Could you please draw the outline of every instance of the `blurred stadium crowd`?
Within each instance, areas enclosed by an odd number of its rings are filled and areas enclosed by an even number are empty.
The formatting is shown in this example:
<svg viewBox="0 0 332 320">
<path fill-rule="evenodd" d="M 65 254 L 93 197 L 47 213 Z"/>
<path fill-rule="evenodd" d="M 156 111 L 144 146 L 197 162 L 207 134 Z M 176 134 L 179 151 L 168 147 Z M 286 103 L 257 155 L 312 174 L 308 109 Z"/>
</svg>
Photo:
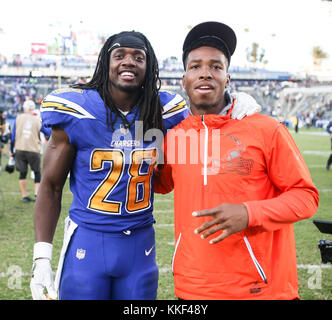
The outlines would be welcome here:
<svg viewBox="0 0 332 320">
<path fill-rule="evenodd" d="M 332 116 L 332 81 L 319 81 L 308 76 L 301 78 L 286 72 L 278 72 L 252 68 L 248 69 L 236 66 L 230 68 L 231 80 L 231 91 L 243 91 L 253 96 L 262 107 L 262 112 L 282 120 L 288 126 L 294 126 L 298 120 L 299 127 L 304 126 L 308 127 L 313 126 L 325 128 Z M 0 56 L 0 107 L 8 120 L 15 119 L 26 99 L 33 100 L 39 106 L 43 98 L 52 90 L 69 85 L 73 83 L 86 81 L 93 71 L 95 62 L 72 56 L 45 56 L 38 58 L 34 56 L 22 59 L 19 55 L 15 55 L 9 62 L 4 56 Z M 181 86 L 183 70 L 182 62 L 174 56 L 159 62 L 160 74 L 162 89 L 179 92 L 183 97 L 187 97 Z"/>
</svg>

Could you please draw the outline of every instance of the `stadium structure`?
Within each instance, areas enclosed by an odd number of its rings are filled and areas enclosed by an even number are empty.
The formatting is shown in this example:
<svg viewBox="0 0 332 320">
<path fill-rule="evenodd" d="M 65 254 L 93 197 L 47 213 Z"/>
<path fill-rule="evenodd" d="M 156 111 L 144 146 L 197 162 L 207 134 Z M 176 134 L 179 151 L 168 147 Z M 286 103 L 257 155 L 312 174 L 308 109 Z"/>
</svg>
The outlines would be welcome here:
<svg viewBox="0 0 332 320">
<path fill-rule="evenodd" d="M 322 80 L 308 75 L 300 76 L 287 72 L 253 68 L 246 68 L 234 66 L 230 68 L 231 80 L 231 91 L 243 91 L 253 96 L 262 107 L 262 112 L 282 120 L 288 125 L 293 126 L 296 119 L 300 122 L 300 127 L 304 125 L 311 126 L 325 127 L 332 116 L 332 77 Z M 38 105 L 46 94 L 55 89 L 67 86 L 78 81 L 87 81 L 94 71 L 96 60 L 86 60 L 72 56 L 41 55 L 38 59 L 22 59 L 18 55 L 9 63 L 0 62 L 0 107 L 6 111 L 8 118 L 15 118 L 27 96 L 36 101 Z M 162 89 L 177 92 L 186 97 L 181 85 L 183 71 L 182 62 L 173 57 L 159 61 L 160 77 L 162 84 Z"/>
</svg>

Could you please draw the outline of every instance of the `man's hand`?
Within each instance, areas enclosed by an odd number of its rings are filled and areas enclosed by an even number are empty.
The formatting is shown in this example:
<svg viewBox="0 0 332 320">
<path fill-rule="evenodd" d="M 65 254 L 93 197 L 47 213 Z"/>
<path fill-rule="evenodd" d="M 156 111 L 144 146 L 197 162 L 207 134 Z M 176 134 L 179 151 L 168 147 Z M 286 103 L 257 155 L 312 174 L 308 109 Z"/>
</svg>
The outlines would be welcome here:
<svg viewBox="0 0 332 320">
<path fill-rule="evenodd" d="M 262 109 L 261 107 L 256 101 L 253 97 L 243 92 L 240 92 L 236 93 L 232 93 L 232 96 L 235 100 L 234 107 L 232 111 L 231 118 L 240 120 L 246 116 L 249 116 L 261 111 Z"/>
<path fill-rule="evenodd" d="M 218 236 L 210 241 L 211 244 L 217 243 L 223 240 L 227 237 L 234 233 L 239 232 L 245 229 L 248 225 L 248 215 L 246 207 L 242 204 L 235 204 L 225 203 L 217 207 L 210 209 L 203 210 L 191 213 L 194 217 L 211 216 L 212 218 L 208 221 L 204 223 L 194 231 L 198 234 L 202 233 L 201 238 L 205 239 L 206 238 L 219 231 L 222 230 L 222 234 Z"/>
<path fill-rule="evenodd" d="M 30 284 L 30 287 L 33 300 L 53 300 L 57 299 L 57 294 L 54 288 L 53 274 L 51 266 L 52 248 L 52 244 L 45 242 L 38 242 L 34 244 L 33 263 L 33 272 Z M 44 289 L 48 290 L 47 291 L 47 295 L 44 294 Z"/>
<path fill-rule="evenodd" d="M 33 300 L 57 300 L 57 294 L 54 288 L 53 274 L 51 266 L 49 259 L 39 259 L 34 262 L 33 273 L 30 284 L 30 287 Z M 44 289 L 47 289 L 47 294 L 44 294 Z"/>
</svg>

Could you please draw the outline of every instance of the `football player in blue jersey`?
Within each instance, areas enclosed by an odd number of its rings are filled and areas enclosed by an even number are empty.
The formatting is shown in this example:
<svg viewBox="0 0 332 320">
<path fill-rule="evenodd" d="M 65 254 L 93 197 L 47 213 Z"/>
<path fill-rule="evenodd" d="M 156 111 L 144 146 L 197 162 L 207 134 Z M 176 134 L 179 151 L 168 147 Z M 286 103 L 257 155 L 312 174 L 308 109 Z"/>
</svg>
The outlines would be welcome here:
<svg viewBox="0 0 332 320">
<path fill-rule="evenodd" d="M 34 223 L 35 227 L 35 241 L 33 259 L 33 274 L 30 285 L 33 299 L 56 299 L 59 291 L 59 299 L 88 299 L 92 300 L 109 299 L 156 299 L 158 283 L 158 269 L 156 264 L 153 207 L 153 168 L 157 162 L 158 148 L 166 131 L 181 122 L 188 114 L 185 100 L 178 94 L 160 91 L 158 63 L 153 49 L 147 38 L 139 32 L 132 31 L 116 34 L 108 38 L 100 52 L 95 71 L 90 82 L 54 91 L 45 97 L 42 104 L 41 113 L 44 126 L 52 128 L 52 134 L 44 156 L 42 179 L 35 207 Z M 65 234 L 56 276 L 54 282 L 51 265 L 53 237 L 61 209 L 62 190 L 69 172 L 73 199 L 65 225 Z M 238 118 L 258 111 L 255 101 L 250 104 L 239 99 L 233 110 Z"/>
</svg>

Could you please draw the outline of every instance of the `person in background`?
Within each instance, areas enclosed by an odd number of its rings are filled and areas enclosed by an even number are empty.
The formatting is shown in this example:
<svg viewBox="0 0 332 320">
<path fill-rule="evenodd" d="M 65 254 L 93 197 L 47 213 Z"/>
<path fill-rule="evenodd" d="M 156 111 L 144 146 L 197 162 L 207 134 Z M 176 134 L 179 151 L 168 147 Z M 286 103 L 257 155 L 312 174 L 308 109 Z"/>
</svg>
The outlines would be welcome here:
<svg viewBox="0 0 332 320">
<path fill-rule="evenodd" d="M 4 115 L 3 109 L 0 109 L 0 171 L 2 171 L 2 157 L 4 149 L 5 141 L 6 143 L 5 138 L 6 120 L 6 119 Z"/>
<path fill-rule="evenodd" d="M 10 155 L 11 156 L 15 155 L 15 163 L 16 169 L 19 173 L 19 185 L 22 197 L 22 201 L 26 203 L 30 202 L 36 199 L 38 193 L 41 177 L 40 167 L 41 159 L 41 133 L 48 137 L 50 134 L 50 130 L 43 127 L 40 118 L 35 115 L 34 114 L 36 108 L 35 103 L 31 100 L 26 100 L 23 104 L 23 113 L 17 116 L 13 126 L 11 134 Z M 28 165 L 34 173 L 34 199 L 33 199 L 28 195 L 26 186 L 27 181 Z"/>
<path fill-rule="evenodd" d="M 299 299 L 296 254 L 293 226 L 294 222 L 311 217 L 318 209 L 319 195 L 302 156 L 287 128 L 273 118 L 257 113 L 240 121 L 230 117 L 236 100 L 229 97 L 224 91 L 230 85 L 229 64 L 236 47 L 236 35 L 230 27 L 220 22 L 204 22 L 192 28 L 185 39 L 183 47 L 183 61 L 185 70 L 183 85 L 189 97 L 191 115 L 167 133 L 164 144 L 165 163 L 158 166 L 155 177 L 155 192 L 166 193 L 174 189 L 175 236 L 176 240 L 172 266 L 174 275 L 175 295 L 181 299 Z"/>
<path fill-rule="evenodd" d="M 331 151 L 332 149 L 332 119 L 331 119 L 326 128 L 326 130 L 330 136 L 331 146 Z M 330 170 L 330 167 L 332 163 L 332 153 L 331 153 L 327 161 L 326 166 L 326 170 Z"/>
<path fill-rule="evenodd" d="M 298 133 L 299 129 L 299 116 L 296 115 L 295 118 L 295 123 L 294 127 L 295 133 Z"/>
</svg>

